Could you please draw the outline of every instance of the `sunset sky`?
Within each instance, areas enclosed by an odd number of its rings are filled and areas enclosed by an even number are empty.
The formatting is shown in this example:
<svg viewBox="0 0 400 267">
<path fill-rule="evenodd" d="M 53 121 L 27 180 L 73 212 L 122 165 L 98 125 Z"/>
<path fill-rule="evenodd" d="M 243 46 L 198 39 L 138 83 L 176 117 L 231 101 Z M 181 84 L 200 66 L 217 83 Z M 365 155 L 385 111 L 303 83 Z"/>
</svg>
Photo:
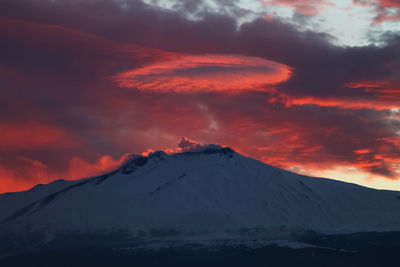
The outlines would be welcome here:
<svg viewBox="0 0 400 267">
<path fill-rule="evenodd" d="M 38 183 L 47 183 L 57 179 L 75 179 L 99 174 L 117 167 L 125 153 L 141 153 L 150 150 L 174 149 L 182 135 L 204 143 L 214 143 L 231 147 L 240 153 L 278 167 L 313 176 L 322 176 L 378 188 L 400 190 L 400 0 L 105 0 L 1 0 L 0 5 L 0 193 L 28 189 Z"/>
</svg>

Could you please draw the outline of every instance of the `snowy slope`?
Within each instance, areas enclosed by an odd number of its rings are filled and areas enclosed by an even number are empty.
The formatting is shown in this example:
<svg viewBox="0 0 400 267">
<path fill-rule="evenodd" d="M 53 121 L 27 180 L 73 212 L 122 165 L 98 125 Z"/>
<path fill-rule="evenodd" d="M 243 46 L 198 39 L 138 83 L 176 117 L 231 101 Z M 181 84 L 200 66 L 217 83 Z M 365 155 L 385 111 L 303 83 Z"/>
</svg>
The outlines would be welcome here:
<svg viewBox="0 0 400 267">
<path fill-rule="evenodd" d="M 60 182 L 43 186 L 35 192 L 29 191 L 13 194 L 0 195 L 0 212 L 2 221 L 0 225 L 4 232 L 26 230 L 33 231 L 50 231 L 54 234 L 73 231 L 87 232 L 126 230 L 133 236 L 145 237 L 180 236 L 197 238 L 201 236 L 224 237 L 253 236 L 271 238 L 309 230 L 325 233 L 345 233 L 367 231 L 379 231 L 400 230 L 400 192 L 376 190 L 352 184 L 321 178 L 312 178 L 282 170 L 243 156 L 228 148 L 212 147 L 201 152 L 188 152 L 169 155 L 162 152 L 156 152 L 146 157 L 133 157 L 122 167 L 114 172 L 102 176 L 71 182 Z"/>
<path fill-rule="evenodd" d="M 29 190 L 21 192 L 14 192 L 10 193 L 0 194 L 0 222 L 7 218 L 11 213 L 15 212 L 16 209 L 20 209 L 39 199 L 44 197 L 49 194 L 56 192 L 62 189 L 67 186 L 72 185 L 78 181 L 57 180 L 51 183 L 43 185 L 44 184 L 39 184 Z"/>
</svg>

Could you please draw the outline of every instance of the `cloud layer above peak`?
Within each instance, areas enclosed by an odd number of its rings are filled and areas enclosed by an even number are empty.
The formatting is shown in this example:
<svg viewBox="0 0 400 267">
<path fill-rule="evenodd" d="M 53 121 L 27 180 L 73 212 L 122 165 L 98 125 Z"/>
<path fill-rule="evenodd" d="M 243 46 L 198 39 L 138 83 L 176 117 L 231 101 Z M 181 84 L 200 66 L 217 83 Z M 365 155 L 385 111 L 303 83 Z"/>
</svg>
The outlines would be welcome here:
<svg viewBox="0 0 400 267">
<path fill-rule="evenodd" d="M 296 23 L 278 18 L 266 19 L 264 15 L 236 5 L 238 1 L 211 1 L 220 4 L 219 8 L 208 11 L 205 4 L 195 20 L 185 14 L 191 10 L 195 13 L 202 1 L 188 1 L 175 11 L 158 7 L 134 0 L 121 1 L 95 0 L 54 1 L 2 0 L 0 6 L 0 192 L 25 189 L 38 183 L 60 178 L 76 178 L 98 174 L 121 163 L 117 159 L 128 152 L 140 153 L 149 149 L 162 150 L 175 146 L 176 140 L 183 136 L 231 147 L 238 152 L 277 166 L 313 175 L 341 167 L 342 172 L 355 170 L 362 175 L 364 183 L 379 187 L 379 181 L 398 181 L 400 177 L 400 89 L 400 36 L 393 31 L 378 36 L 381 46 L 344 47 L 333 44 L 331 34 L 300 29 Z M 197 147 L 196 143 L 184 141 L 189 145 L 182 148 Z M 252 17 L 241 24 L 237 18 Z M 216 12 L 225 6 L 226 12 Z M 336 173 L 334 178 L 342 178 Z"/>
<path fill-rule="evenodd" d="M 280 83 L 289 79 L 292 72 L 291 68 L 283 64 L 278 63 L 260 58 L 252 57 L 228 55 L 212 54 L 205 54 L 207 55 L 183 56 L 177 59 L 150 64 L 143 67 L 124 72 L 116 76 L 116 80 L 121 87 L 134 88 L 146 91 L 187 93 L 194 92 L 225 92 L 229 93 L 243 91 L 265 91 L 270 90 L 266 86 Z"/>
</svg>

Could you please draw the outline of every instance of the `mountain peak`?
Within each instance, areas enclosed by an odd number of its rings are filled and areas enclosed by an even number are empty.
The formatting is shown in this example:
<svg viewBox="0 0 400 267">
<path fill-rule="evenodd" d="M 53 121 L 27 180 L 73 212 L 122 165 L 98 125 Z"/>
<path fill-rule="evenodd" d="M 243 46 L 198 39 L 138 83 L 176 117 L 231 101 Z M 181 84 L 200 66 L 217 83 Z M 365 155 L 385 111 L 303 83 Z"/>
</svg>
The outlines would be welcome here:
<svg viewBox="0 0 400 267">
<path fill-rule="evenodd" d="M 3 195 L 0 201 L 0 228 L 5 234 L 14 233 L 25 233 L 27 228 L 32 236 L 49 233 L 55 237 L 61 237 L 66 233 L 89 233 L 106 230 L 111 233 L 122 231 L 131 237 L 145 240 L 174 239 L 205 239 L 226 238 L 238 239 L 255 237 L 269 239 L 286 237 L 311 231 L 327 234 L 373 231 L 395 231 L 400 229 L 400 214 L 393 211 L 400 210 L 400 203 L 397 192 L 380 191 L 328 179 L 312 178 L 282 170 L 236 153 L 229 147 L 196 142 L 184 137 L 180 142 L 180 150 L 170 154 L 163 151 L 150 152 L 147 156 L 130 154 L 124 156 L 121 168 L 98 177 L 41 186 L 33 192 L 25 192 L 15 195 Z"/>
<path fill-rule="evenodd" d="M 179 143 L 179 148 L 173 153 L 167 153 L 164 151 L 157 151 L 151 152 L 146 155 L 127 154 L 121 158 L 121 172 L 125 174 L 129 174 L 135 171 L 139 167 L 146 165 L 149 160 L 165 160 L 171 157 L 190 155 L 206 154 L 207 155 L 214 154 L 218 153 L 227 155 L 228 157 L 232 157 L 235 152 L 234 150 L 228 147 L 224 147 L 216 144 L 203 144 L 185 137 L 183 137 Z"/>
<path fill-rule="evenodd" d="M 187 137 L 183 136 L 178 143 L 177 153 L 178 152 L 203 152 L 203 151 L 212 149 L 213 150 L 218 150 L 223 148 L 223 146 L 215 144 L 204 144 L 200 142 L 191 139 Z"/>
</svg>

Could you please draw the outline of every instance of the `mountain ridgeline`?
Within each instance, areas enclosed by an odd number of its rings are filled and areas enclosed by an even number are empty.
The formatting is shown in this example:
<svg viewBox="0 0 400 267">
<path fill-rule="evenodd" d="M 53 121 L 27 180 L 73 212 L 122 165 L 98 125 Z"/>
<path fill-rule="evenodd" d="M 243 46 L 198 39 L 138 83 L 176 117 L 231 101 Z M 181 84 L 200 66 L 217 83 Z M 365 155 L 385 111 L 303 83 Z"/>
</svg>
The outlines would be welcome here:
<svg viewBox="0 0 400 267">
<path fill-rule="evenodd" d="M 71 181 L 60 180 L 46 185 L 37 186 L 26 192 L 0 194 L 0 249 L 3 254 L 23 248 L 62 244 L 76 245 L 77 240 L 95 244 L 104 241 L 118 243 L 128 242 L 178 241 L 209 242 L 229 240 L 294 240 L 311 233 L 322 235 L 335 235 L 365 232 L 387 232 L 400 230 L 400 192 L 377 190 L 329 179 L 308 177 L 280 169 L 241 155 L 229 148 L 211 146 L 200 151 L 178 153 L 170 155 L 160 151 L 152 153 L 148 157 L 131 155 L 119 169 L 100 176 Z"/>
</svg>

